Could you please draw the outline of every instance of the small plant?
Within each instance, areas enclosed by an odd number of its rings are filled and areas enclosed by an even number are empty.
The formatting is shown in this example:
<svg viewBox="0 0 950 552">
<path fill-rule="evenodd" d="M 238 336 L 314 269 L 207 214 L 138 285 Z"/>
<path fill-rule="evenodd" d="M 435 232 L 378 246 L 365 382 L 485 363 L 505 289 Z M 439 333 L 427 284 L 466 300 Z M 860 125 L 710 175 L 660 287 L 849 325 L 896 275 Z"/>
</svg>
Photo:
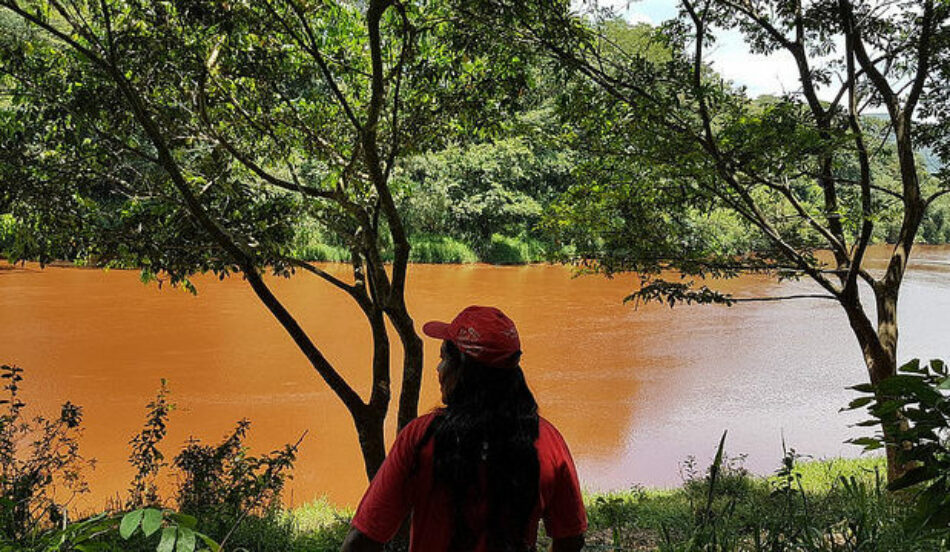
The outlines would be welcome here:
<svg viewBox="0 0 950 552">
<path fill-rule="evenodd" d="M 950 532 L 950 409 L 950 398 L 946 395 L 950 387 L 950 373 L 946 364 L 941 360 L 932 360 L 926 365 L 915 359 L 899 367 L 898 375 L 885 379 L 876 385 L 862 384 L 851 388 L 865 395 L 852 401 L 849 406 L 851 410 L 866 407 L 872 419 L 858 424 L 862 426 L 878 426 L 883 430 L 874 436 L 855 439 L 849 441 L 870 450 L 889 448 L 895 451 L 898 463 L 909 468 L 904 474 L 887 486 L 892 491 L 907 489 L 915 493 L 915 511 L 907 520 L 908 527 L 917 530 L 928 530 Z"/>
<path fill-rule="evenodd" d="M 24 414 L 25 403 L 19 398 L 20 384 L 23 379 L 23 368 L 3 364 L 0 368 L 0 376 L 5 382 L 3 389 L 7 391 L 7 398 L 0 399 L 3 410 L 0 414 L 0 540 L 23 542 L 31 540 L 43 529 L 68 524 L 68 506 L 73 498 L 89 491 L 82 474 L 84 469 L 94 464 L 82 457 L 79 450 L 79 438 L 81 434 L 82 409 L 69 402 L 63 403 L 58 418 L 38 416 L 28 421 Z"/>
<path fill-rule="evenodd" d="M 179 483 L 177 494 L 178 506 L 182 511 L 196 513 L 213 510 L 231 514 L 249 513 L 262 514 L 280 507 L 280 497 L 286 481 L 292 477 L 291 473 L 300 441 L 293 445 L 288 444 L 281 449 L 259 457 L 248 455 L 244 441 L 251 423 L 246 419 L 241 419 L 233 431 L 217 446 L 205 445 L 196 439 L 190 439 L 172 463 L 178 471 Z"/>
<path fill-rule="evenodd" d="M 676 539 L 668 526 L 662 525 L 662 542 L 659 549 L 667 552 L 701 550 L 731 550 L 735 548 L 740 534 L 732 528 L 738 502 L 746 494 L 734 492 L 735 488 L 744 487 L 749 474 L 741 467 L 741 461 L 730 463 L 724 451 L 727 432 L 724 431 L 717 448 L 716 454 L 704 477 L 699 478 L 693 457 L 687 460 L 684 470 L 687 478 L 684 487 L 693 515 L 693 519 L 688 533 L 682 540 Z M 739 487 L 723 486 L 723 481 L 744 481 Z"/>
<path fill-rule="evenodd" d="M 164 456 L 159 447 L 167 433 L 167 421 L 170 413 L 176 406 L 168 401 L 169 391 L 166 380 L 162 378 L 160 389 L 155 399 L 147 404 L 145 424 L 141 432 L 135 435 L 129 442 L 132 449 L 128 461 L 137 469 L 130 485 L 126 508 L 131 509 L 159 505 L 160 501 L 156 479 L 161 468 L 165 465 Z"/>
<path fill-rule="evenodd" d="M 197 519 L 192 516 L 167 510 L 161 510 L 154 508 L 145 508 L 132 511 L 123 516 L 119 524 L 119 534 L 123 539 L 128 540 L 139 531 L 146 539 L 161 530 L 155 552 L 192 552 L 206 550 L 217 552 L 221 551 L 221 546 L 210 537 L 196 530 Z M 203 543 L 205 547 L 198 548 L 199 543 Z"/>
</svg>

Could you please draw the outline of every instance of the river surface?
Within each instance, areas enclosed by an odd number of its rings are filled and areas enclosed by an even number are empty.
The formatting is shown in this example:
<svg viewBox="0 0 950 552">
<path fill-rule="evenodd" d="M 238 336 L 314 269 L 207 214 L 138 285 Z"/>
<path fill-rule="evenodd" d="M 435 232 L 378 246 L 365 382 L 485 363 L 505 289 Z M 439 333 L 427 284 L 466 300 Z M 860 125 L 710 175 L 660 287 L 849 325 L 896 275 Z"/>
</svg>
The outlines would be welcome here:
<svg viewBox="0 0 950 552">
<path fill-rule="evenodd" d="M 634 485 L 671 486 L 680 483 L 680 462 L 692 454 L 705 466 L 724 430 L 728 430 L 727 453 L 748 455 L 744 466 L 760 474 L 777 469 L 783 443 L 813 457 L 856 456 L 860 450 L 842 442 L 862 430 L 849 427 L 862 416 L 838 411 L 855 395 L 844 387 L 866 380 L 858 346 L 839 307 L 831 301 L 809 300 L 739 304 L 735 306 L 634 307 L 621 301 L 635 284 L 633 277 L 573 276 L 569 268 L 545 265 L 520 267 L 415 265 L 410 268 L 408 300 L 416 322 L 450 318 L 467 304 L 497 305 L 518 323 L 524 349 L 523 366 L 544 415 L 558 426 L 573 450 L 583 484 L 588 490 L 621 489 Z M 137 272 L 6 265 L 0 271 L 0 363 L 16 364 L 26 369 L 23 393 L 31 413 L 55 414 L 66 399 L 84 407 L 83 453 L 98 460 L 88 478 L 92 491 L 81 503 L 94 508 L 124 493 L 130 479 L 127 442 L 143 423 L 145 406 L 166 378 L 176 404 L 163 450 L 172 458 L 189 436 L 216 443 L 243 416 L 253 421 L 248 441 L 254 453 L 268 452 L 307 433 L 285 501 L 294 506 L 324 495 L 337 505 L 355 505 L 366 485 L 354 428 L 347 412 L 241 278 L 197 277 L 198 295 L 140 283 Z M 366 397 L 369 385 L 370 337 L 365 321 L 347 296 L 307 273 L 288 279 L 267 279 L 337 369 Z M 950 246 L 916 248 L 900 302 L 900 359 L 950 357 Z M 758 276 L 714 283 L 714 287 L 750 297 L 817 291 L 806 282 L 779 283 Z M 436 407 L 438 343 L 427 338 L 425 376 L 420 411 Z M 871 268 L 881 269 L 886 247 L 873 247 Z M 389 419 L 387 442 L 392 441 L 394 420 Z"/>
</svg>

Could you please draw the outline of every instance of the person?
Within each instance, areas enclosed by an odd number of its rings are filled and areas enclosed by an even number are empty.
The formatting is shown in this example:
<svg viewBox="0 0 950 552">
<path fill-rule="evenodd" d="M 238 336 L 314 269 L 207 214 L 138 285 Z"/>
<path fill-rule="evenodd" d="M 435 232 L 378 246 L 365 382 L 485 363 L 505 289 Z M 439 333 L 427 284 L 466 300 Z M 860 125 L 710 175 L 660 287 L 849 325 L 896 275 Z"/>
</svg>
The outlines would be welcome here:
<svg viewBox="0 0 950 552">
<path fill-rule="evenodd" d="M 547 534 L 553 539 L 552 551 L 573 552 L 582 548 L 587 527 L 586 514 L 573 461 L 565 441 L 553 425 L 539 416 L 537 404 L 527 385 L 519 362 L 522 354 L 519 335 L 513 322 L 496 307 L 471 306 L 463 310 L 451 323 L 429 322 L 422 327 L 426 335 L 443 340 L 438 375 L 444 406 L 409 423 L 398 435 L 390 452 L 360 502 L 343 546 L 343 552 L 377 551 L 397 534 L 407 515 L 411 514 L 410 552 L 470 551 L 482 552 L 535 550 L 539 520 L 543 520 Z"/>
</svg>

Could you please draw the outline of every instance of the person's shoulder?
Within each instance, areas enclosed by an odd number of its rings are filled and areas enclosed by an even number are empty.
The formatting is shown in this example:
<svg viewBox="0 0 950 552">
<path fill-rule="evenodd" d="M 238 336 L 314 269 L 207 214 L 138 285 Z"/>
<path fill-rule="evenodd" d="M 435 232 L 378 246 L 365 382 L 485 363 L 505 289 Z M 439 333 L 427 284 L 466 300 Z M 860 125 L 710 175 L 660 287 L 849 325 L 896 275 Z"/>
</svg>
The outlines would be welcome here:
<svg viewBox="0 0 950 552">
<path fill-rule="evenodd" d="M 400 435 L 405 434 L 405 437 L 414 441 L 420 439 L 432 422 L 441 412 L 440 410 L 436 410 L 422 415 L 409 422 L 400 432 Z"/>
<path fill-rule="evenodd" d="M 538 438 L 539 443 L 552 443 L 562 446 L 565 444 L 565 440 L 557 428 L 550 422 L 539 415 L 538 423 L 539 421 L 538 427 L 539 431 Z"/>
<path fill-rule="evenodd" d="M 558 430 L 554 424 L 547 420 L 543 417 L 539 416 L 538 418 L 539 426 L 539 435 L 549 434 L 555 436 L 559 438 L 563 438 Z"/>
</svg>

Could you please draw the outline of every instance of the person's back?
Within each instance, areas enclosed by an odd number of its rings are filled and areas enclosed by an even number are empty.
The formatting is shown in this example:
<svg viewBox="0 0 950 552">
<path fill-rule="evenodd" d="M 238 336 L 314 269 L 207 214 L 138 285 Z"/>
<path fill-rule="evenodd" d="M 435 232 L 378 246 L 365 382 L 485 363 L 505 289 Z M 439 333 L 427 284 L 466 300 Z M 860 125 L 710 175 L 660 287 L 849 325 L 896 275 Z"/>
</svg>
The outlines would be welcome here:
<svg viewBox="0 0 950 552">
<path fill-rule="evenodd" d="M 387 459 L 374 478 L 355 515 L 343 550 L 377 550 L 395 535 L 407 514 L 412 512 L 411 551 L 471 550 L 476 552 L 502 550 L 534 550 L 539 518 L 544 520 L 547 532 L 554 540 L 556 550 L 578 550 L 582 545 L 587 523 L 575 470 L 566 444 L 553 425 L 537 416 L 537 405 L 520 371 L 520 342 L 513 323 L 495 308 L 469 307 L 450 324 L 430 323 L 424 327 L 425 334 L 443 339 L 439 378 L 446 407 L 416 419 L 400 432 Z"/>
</svg>

